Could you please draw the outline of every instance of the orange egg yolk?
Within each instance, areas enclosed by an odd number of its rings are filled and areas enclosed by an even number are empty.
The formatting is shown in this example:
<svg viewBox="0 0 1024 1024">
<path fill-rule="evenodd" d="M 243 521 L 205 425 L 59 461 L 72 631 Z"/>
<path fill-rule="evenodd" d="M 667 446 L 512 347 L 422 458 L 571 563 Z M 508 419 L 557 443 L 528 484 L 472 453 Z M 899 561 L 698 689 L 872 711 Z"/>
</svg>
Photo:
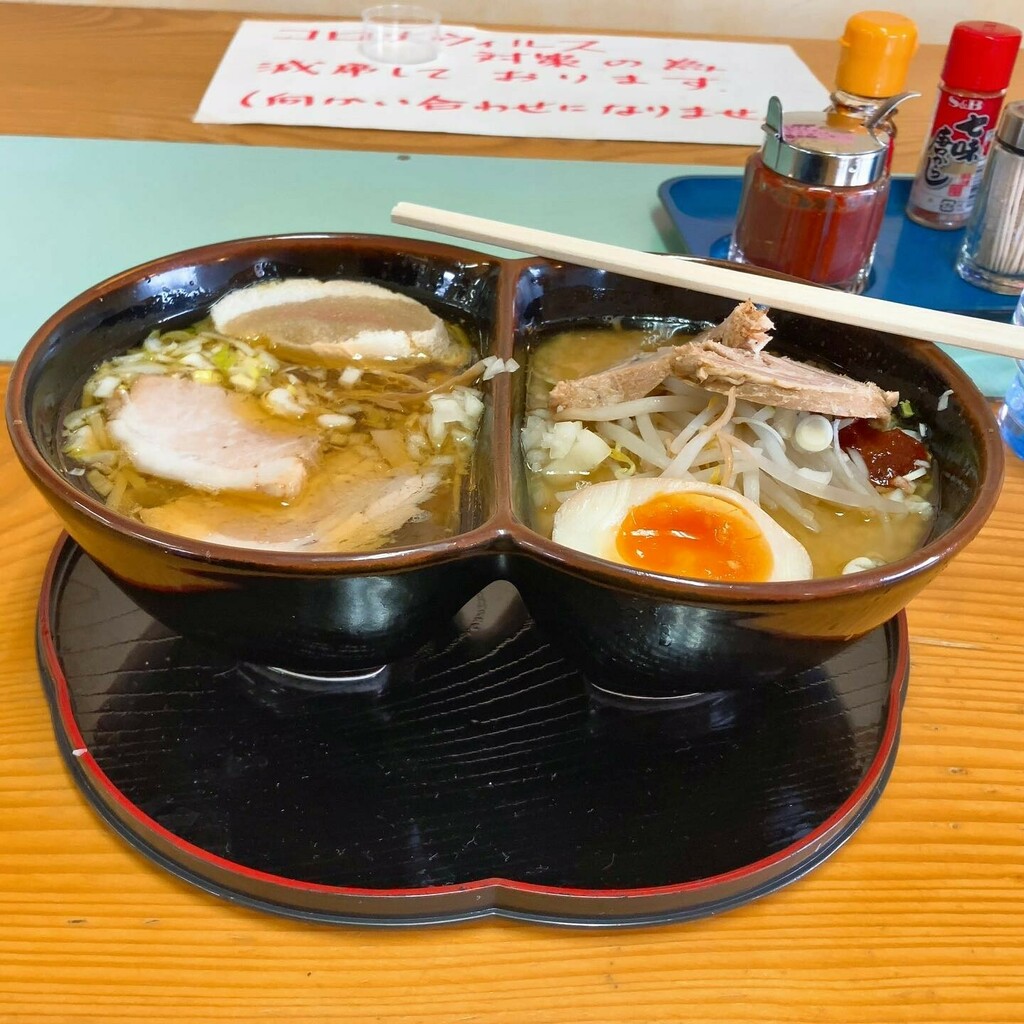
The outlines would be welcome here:
<svg viewBox="0 0 1024 1024">
<path fill-rule="evenodd" d="M 774 563 L 771 549 L 754 519 L 742 508 L 714 496 L 691 492 L 663 493 L 632 508 L 622 521 L 616 537 L 617 552 L 625 564 L 654 572 L 700 579 L 755 582 L 768 580 Z"/>
</svg>

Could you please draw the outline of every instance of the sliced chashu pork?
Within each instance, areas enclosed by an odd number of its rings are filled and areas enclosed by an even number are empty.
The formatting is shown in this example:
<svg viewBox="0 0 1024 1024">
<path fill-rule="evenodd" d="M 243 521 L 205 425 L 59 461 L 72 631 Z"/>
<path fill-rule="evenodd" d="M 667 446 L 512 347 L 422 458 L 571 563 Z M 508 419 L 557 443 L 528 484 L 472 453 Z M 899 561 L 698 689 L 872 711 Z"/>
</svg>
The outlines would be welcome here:
<svg viewBox="0 0 1024 1024">
<path fill-rule="evenodd" d="M 549 394 L 549 406 L 556 414 L 567 413 L 571 417 L 573 411 L 618 404 L 644 397 L 662 383 L 670 375 L 675 349 L 669 348 L 633 358 L 603 371 L 580 378 L 558 381 Z"/>
<path fill-rule="evenodd" d="M 441 479 L 435 471 L 401 472 L 382 469 L 379 464 L 343 449 L 327 456 L 303 493 L 285 507 L 262 500 L 235 495 L 188 495 L 156 508 L 142 510 L 140 516 L 147 525 L 205 542 L 268 550 L 315 552 L 339 551 L 352 552 L 372 551 L 386 545 L 399 528 L 423 515 L 422 506 L 432 497 Z"/>
<path fill-rule="evenodd" d="M 825 414 L 831 416 L 869 419 L 886 418 L 899 400 L 899 393 L 884 391 L 873 383 L 859 381 L 794 360 L 762 352 L 750 353 L 713 341 L 695 342 L 677 348 L 671 364 L 672 373 L 708 390 L 723 394 L 734 393 L 736 398 L 764 405 Z"/>
<path fill-rule="evenodd" d="M 138 471 L 207 491 L 257 492 L 286 499 L 298 494 L 305 484 L 309 465 L 316 459 L 319 443 L 317 436 L 293 423 L 282 421 L 264 413 L 255 399 L 212 385 L 170 376 L 139 376 L 126 393 L 110 400 L 107 431 Z"/>
<path fill-rule="evenodd" d="M 635 358 L 588 377 L 558 382 L 551 391 L 548 404 L 558 417 L 581 418 L 585 410 L 645 397 L 671 374 L 718 393 L 734 392 L 736 397 L 755 403 L 836 416 L 872 419 L 886 417 L 899 400 L 898 393 L 884 391 L 873 383 L 861 382 L 784 357 L 771 355 L 760 351 L 770 341 L 771 320 L 749 300 L 738 305 L 722 323 L 682 345 Z"/>
<path fill-rule="evenodd" d="M 451 340 L 445 323 L 419 301 L 383 287 L 359 281 L 292 278 L 262 283 L 228 293 L 213 306 L 210 313 L 216 329 L 223 334 L 269 344 L 272 349 L 297 362 L 336 365 L 354 359 L 400 359 L 424 356 L 443 362 L 462 357 L 459 347 Z"/>
<path fill-rule="evenodd" d="M 676 349 L 668 346 L 653 353 L 637 356 L 598 373 L 574 380 L 556 382 L 549 396 L 550 408 L 557 413 L 566 410 L 581 410 L 630 401 L 644 397 L 657 387 L 670 375 Z M 706 339 L 754 352 L 758 351 L 768 343 L 773 325 L 765 312 L 747 299 L 733 309 L 721 323 L 698 335 L 695 341 Z"/>
<path fill-rule="evenodd" d="M 758 307 L 750 300 L 744 300 L 719 324 L 698 335 L 693 341 L 709 340 L 719 342 L 729 347 L 755 352 L 759 352 L 769 343 L 774 325 L 768 316 L 767 311 Z"/>
</svg>

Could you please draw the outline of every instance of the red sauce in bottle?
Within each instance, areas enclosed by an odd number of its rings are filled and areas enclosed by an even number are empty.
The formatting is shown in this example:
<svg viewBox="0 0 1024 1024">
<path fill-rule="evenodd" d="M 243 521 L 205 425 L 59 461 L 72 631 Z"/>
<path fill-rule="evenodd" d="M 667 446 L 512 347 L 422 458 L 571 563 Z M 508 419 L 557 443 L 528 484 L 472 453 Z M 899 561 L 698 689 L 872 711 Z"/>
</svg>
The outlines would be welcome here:
<svg viewBox="0 0 1024 1024">
<path fill-rule="evenodd" d="M 880 430 L 873 427 L 865 420 L 856 420 L 839 431 L 839 444 L 845 450 L 852 449 L 858 451 L 864 460 L 871 480 L 876 486 L 888 486 L 896 478 L 905 476 L 916 468 L 918 462 L 929 462 L 928 451 L 923 444 L 900 429 Z"/>
<path fill-rule="evenodd" d="M 783 112 L 778 96 L 769 99 L 762 148 L 747 160 L 740 204 L 729 250 L 729 259 L 785 273 L 802 279 L 851 291 L 861 291 L 867 283 L 878 233 L 884 216 L 890 181 L 885 166 L 890 149 L 888 136 L 837 112 Z"/>
<path fill-rule="evenodd" d="M 809 185 L 781 175 L 765 166 L 759 154 L 752 154 L 747 163 L 742 203 L 737 219 L 735 242 L 747 262 L 818 283 L 848 287 L 856 281 L 870 261 L 885 211 L 889 180 L 887 176 L 869 185 L 849 187 Z"/>
</svg>

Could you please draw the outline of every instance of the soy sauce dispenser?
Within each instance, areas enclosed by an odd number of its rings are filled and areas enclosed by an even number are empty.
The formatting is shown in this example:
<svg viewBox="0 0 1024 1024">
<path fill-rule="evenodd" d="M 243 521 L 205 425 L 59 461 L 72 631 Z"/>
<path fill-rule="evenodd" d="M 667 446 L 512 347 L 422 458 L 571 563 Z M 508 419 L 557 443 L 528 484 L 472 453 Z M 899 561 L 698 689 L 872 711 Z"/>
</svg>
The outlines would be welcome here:
<svg viewBox="0 0 1024 1024">
<path fill-rule="evenodd" d="M 867 282 L 888 196 L 889 135 L 874 128 L 906 97 L 904 93 L 878 109 L 870 123 L 859 123 L 832 111 L 784 113 L 778 96 L 769 100 L 762 149 L 751 155 L 746 164 L 738 216 L 728 258 L 852 292 L 862 291 Z"/>
</svg>

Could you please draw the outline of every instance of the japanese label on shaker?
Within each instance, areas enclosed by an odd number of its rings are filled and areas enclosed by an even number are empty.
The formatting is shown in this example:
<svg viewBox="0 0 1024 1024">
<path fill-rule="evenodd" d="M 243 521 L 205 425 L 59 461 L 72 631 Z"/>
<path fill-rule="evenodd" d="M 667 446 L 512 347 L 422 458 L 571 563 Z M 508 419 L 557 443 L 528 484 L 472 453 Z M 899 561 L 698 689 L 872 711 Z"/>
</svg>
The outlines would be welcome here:
<svg viewBox="0 0 1024 1024">
<path fill-rule="evenodd" d="M 936 112 L 932 135 L 923 159 L 923 167 L 912 187 L 910 203 L 918 208 L 942 215 L 967 215 L 972 207 L 980 182 L 980 175 L 994 138 L 998 113 L 1002 103 L 1001 97 L 984 98 L 956 96 L 942 91 Z"/>
</svg>

